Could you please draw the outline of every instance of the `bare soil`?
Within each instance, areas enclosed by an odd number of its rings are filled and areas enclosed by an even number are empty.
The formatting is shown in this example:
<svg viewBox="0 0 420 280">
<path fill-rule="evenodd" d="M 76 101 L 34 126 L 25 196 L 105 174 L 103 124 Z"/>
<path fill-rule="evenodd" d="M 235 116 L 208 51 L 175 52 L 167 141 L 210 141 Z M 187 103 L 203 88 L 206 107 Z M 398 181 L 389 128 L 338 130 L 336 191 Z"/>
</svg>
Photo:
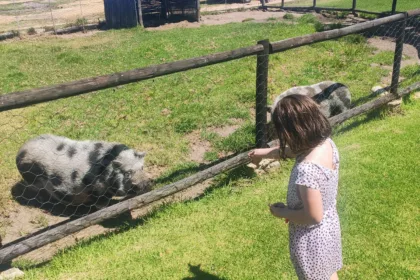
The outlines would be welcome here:
<svg viewBox="0 0 420 280">
<path fill-rule="evenodd" d="M 403 44 L 403 59 L 401 63 L 401 67 L 405 67 L 411 65 L 420 65 L 419 55 L 416 48 L 408 44 Z M 395 41 L 391 38 L 368 38 L 368 44 L 376 48 L 375 54 L 382 51 L 388 51 L 395 52 Z M 389 71 L 388 75 L 382 78 L 381 83 L 383 86 L 387 86 L 391 84 L 392 74 L 392 66 L 386 65 L 370 65 L 373 67 L 380 67 L 384 69 Z M 400 82 L 405 78 L 400 76 Z"/>
</svg>

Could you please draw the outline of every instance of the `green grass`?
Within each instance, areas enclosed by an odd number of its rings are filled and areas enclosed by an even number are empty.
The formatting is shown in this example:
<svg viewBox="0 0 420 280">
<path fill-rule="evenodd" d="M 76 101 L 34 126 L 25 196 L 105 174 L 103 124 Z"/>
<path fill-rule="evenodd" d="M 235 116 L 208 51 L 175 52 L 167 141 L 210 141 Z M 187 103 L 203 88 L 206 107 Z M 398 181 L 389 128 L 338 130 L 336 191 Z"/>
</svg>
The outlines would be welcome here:
<svg viewBox="0 0 420 280">
<path fill-rule="evenodd" d="M 147 218 L 133 222 L 123 227 L 120 233 L 95 238 L 64 251 L 47 264 L 37 268 L 31 268 L 29 263 L 16 263 L 25 269 L 26 279 L 217 279 L 295 279 L 294 272 L 288 257 L 287 228 L 283 222 L 272 217 L 267 208 L 267 203 L 286 199 L 286 186 L 292 162 L 285 162 L 279 170 L 257 178 L 246 168 L 241 168 L 225 175 L 219 176 L 212 189 L 205 196 L 198 200 L 163 207 Z M 342 228 L 344 266 L 338 275 L 343 279 L 419 279 L 418 261 L 420 257 L 419 230 L 420 181 L 415 170 L 420 164 L 417 152 L 420 147 L 419 125 L 420 102 L 407 99 L 403 105 L 403 114 L 392 115 L 374 113 L 348 122 L 335 129 L 334 139 L 340 151 L 341 161 L 338 207 Z"/>
<path fill-rule="evenodd" d="M 357 0 L 356 9 L 369 11 L 376 12 L 387 12 L 392 10 L 392 4 L 393 0 Z M 347 8 L 352 8 L 353 0 L 316 0 L 317 7 L 324 7 Z M 398 0 L 396 10 L 399 11 L 405 11 L 420 8 L 420 5 L 417 0 Z M 296 0 L 294 1 L 285 3 L 285 7 L 295 7 L 299 6 L 306 7 L 310 7 L 314 4 L 312 0 Z"/>
<path fill-rule="evenodd" d="M 255 56 L 225 63 L 89 94 L 33 106 L 29 108 L 0 113 L 0 127 L 1 139 L 0 152 L 3 156 L 0 160 L 0 209 L 4 209 L 8 199 L 10 187 L 21 178 L 15 168 L 14 158 L 19 148 L 27 139 L 43 133 L 52 133 L 78 139 L 100 139 L 125 143 L 131 147 L 148 152 L 147 165 L 157 166 L 166 170 L 190 161 L 188 157 L 189 144 L 184 135 L 194 131 L 204 131 L 209 127 L 221 127 L 239 122 L 242 127 L 235 133 L 226 138 L 214 136 L 210 140 L 212 148 L 206 158 L 213 158 L 216 153 L 227 153 L 245 150 L 254 144 L 254 117 L 249 113 L 255 109 Z M 268 38 L 273 41 L 315 32 L 313 16 L 302 16 L 296 25 L 291 25 L 275 22 L 261 24 L 247 23 L 153 32 L 137 29 L 102 32 L 87 38 L 57 39 L 45 38 L 0 44 L 0 94 L 44 86 L 162 63 L 253 45 L 260 39 Z M 316 83 L 322 80 L 336 80 L 349 85 L 355 104 L 389 71 L 370 67 L 371 62 L 392 65 L 392 54 L 382 53 L 374 54 L 361 35 L 352 35 L 336 41 L 320 43 L 271 56 L 269 72 L 269 103 L 281 92 L 293 86 Z M 414 75 L 412 81 L 418 80 L 418 75 Z"/>
<path fill-rule="evenodd" d="M 205 155 L 205 160 L 215 160 L 220 152 L 236 152 L 252 147 L 254 140 L 255 73 L 256 57 L 251 57 L 76 97 L 11 111 L 0 113 L 0 190 L 0 210 L 5 210 L 10 187 L 20 179 L 13 162 L 19 146 L 27 139 L 42 133 L 53 133 L 79 139 L 99 139 L 121 142 L 148 153 L 147 165 L 159 166 L 167 171 L 158 180 L 158 185 L 165 183 L 167 177 L 176 180 L 194 172 L 198 165 L 188 159 L 189 145 L 186 135 L 199 130 L 201 139 L 211 142 L 212 147 Z M 291 163 L 286 163 L 281 172 L 261 178 L 253 178 L 249 170 L 243 169 L 219 178 L 214 189 L 201 200 L 167 207 L 119 234 L 83 243 L 57 257 L 47 266 L 26 271 L 29 279 L 79 278 L 136 279 L 180 279 L 189 275 L 189 265 L 201 265 L 201 270 L 228 279 L 257 279 L 292 278 L 293 271 L 287 255 L 287 236 L 284 226 L 267 214 L 266 202 L 284 198 L 287 178 Z M 309 17 L 293 25 L 272 22 L 262 24 L 246 23 L 152 32 L 136 29 L 102 32 L 87 38 L 57 39 L 45 38 L 0 44 L 0 94 L 137 68 L 252 45 L 265 37 L 273 41 L 315 32 L 314 22 Z M 343 159 L 348 158 L 350 163 L 343 162 L 342 184 L 348 184 L 340 194 L 344 230 L 363 230 L 366 222 L 346 207 L 356 205 L 360 215 L 364 206 L 357 203 L 372 203 L 370 196 L 401 205 L 403 198 L 362 192 L 373 183 L 389 183 L 382 178 L 385 167 L 405 174 L 401 184 L 393 180 L 392 191 L 410 187 L 414 193 L 416 176 L 407 174 L 400 160 L 416 167 L 414 148 L 418 137 L 413 130 L 419 124 L 415 117 L 419 110 L 418 102 L 406 104 L 406 115 L 374 120 L 372 126 L 376 128 L 391 122 L 402 131 L 406 131 L 395 120 L 407 123 L 407 133 L 399 135 L 409 140 L 397 142 L 396 133 L 372 134 L 372 139 L 357 142 L 362 153 L 352 158 L 356 151 L 344 149 L 373 129 L 369 123 L 360 125 L 354 132 L 338 133 L 337 142 L 343 149 Z M 334 41 L 315 44 L 270 56 L 269 81 L 269 103 L 278 94 L 291 86 L 310 84 L 327 79 L 336 80 L 349 85 L 356 105 L 388 71 L 370 67 L 373 62 L 392 65 L 391 53 L 375 53 L 362 36 L 354 35 Z M 408 237 L 401 243 L 386 247 L 385 241 L 378 237 L 378 242 L 370 235 L 360 237 L 363 246 L 377 252 L 377 246 L 397 253 L 370 259 L 367 263 L 359 263 L 359 257 L 367 257 L 358 251 L 361 245 L 344 231 L 344 240 L 350 240 L 346 257 L 352 260 L 341 273 L 355 279 L 362 275 L 378 275 L 393 268 L 401 279 L 416 273 L 411 256 L 418 256 L 418 251 L 408 251 L 407 259 L 397 260 L 398 253 L 414 241 Z M 241 127 L 227 138 L 208 132 L 210 127 L 221 127 L 239 122 Z M 379 149 L 388 151 L 393 143 L 400 143 L 401 148 L 387 165 L 384 157 L 376 158 Z M 413 194 L 402 211 L 407 219 L 406 227 L 416 212 Z M 418 65 L 402 69 L 402 74 L 413 82 L 419 80 Z M 394 238 L 404 232 L 404 228 L 395 227 L 385 236 Z M 379 215 L 384 208 L 369 204 L 368 214 Z M 370 175 L 352 185 L 352 173 Z M 366 159 L 371 163 L 360 166 L 355 163 Z M 414 183 L 407 187 L 406 178 Z M 364 121 L 361 117 L 353 123 Z"/>
<path fill-rule="evenodd" d="M 392 10 L 392 0 L 357 0 L 356 9 L 365 10 L 375 12 L 386 12 Z M 352 0 L 317 0 L 317 6 L 322 7 L 327 7 L 348 8 L 352 8 Z M 405 11 L 420 8 L 420 3 L 416 0 L 398 0 L 396 10 L 399 11 Z"/>
<path fill-rule="evenodd" d="M 188 161 L 189 144 L 184 134 L 214 126 L 220 127 L 239 122 L 248 127 L 248 123 L 254 121 L 249 111 L 254 107 L 255 81 L 255 58 L 252 57 L 146 81 L 90 94 L 34 106 L 30 108 L 0 113 L 1 146 L 0 173 L 1 182 L 0 209 L 5 207 L 10 187 L 20 178 L 15 167 L 14 159 L 20 145 L 29 138 L 42 133 L 52 133 L 79 139 L 100 139 L 125 143 L 134 148 L 148 152 L 147 165 L 155 165 L 166 169 Z M 276 40 L 313 32 L 313 27 L 308 25 L 298 25 L 286 28 L 281 24 L 261 24 L 245 23 L 227 25 L 223 27 L 212 26 L 195 29 L 183 29 L 160 32 L 150 32 L 139 29 L 124 30 L 99 33 L 88 38 L 56 39 L 52 38 L 11 42 L 0 45 L 0 59 L 2 66 L 0 70 L 0 94 L 54 84 L 157 64 L 253 45 L 265 35 Z M 249 142 L 236 147 L 230 151 L 242 150 L 253 145 L 253 136 Z"/>
</svg>

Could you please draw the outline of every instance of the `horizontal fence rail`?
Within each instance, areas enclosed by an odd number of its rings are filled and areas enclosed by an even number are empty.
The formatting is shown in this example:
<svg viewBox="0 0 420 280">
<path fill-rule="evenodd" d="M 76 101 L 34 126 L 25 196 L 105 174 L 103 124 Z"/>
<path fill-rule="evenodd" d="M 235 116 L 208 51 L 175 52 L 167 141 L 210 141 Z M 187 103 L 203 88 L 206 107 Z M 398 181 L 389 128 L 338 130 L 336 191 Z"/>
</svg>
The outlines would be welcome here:
<svg viewBox="0 0 420 280">
<path fill-rule="evenodd" d="M 390 10 L 386 10 L 381 12 L 376 12 L 364 10 L 357 9 L 357 0 L 349 0 L 349 4 L 351 1 L 352 8 L 325 7 L 317 5 L 316 0 L 314 0 L 312 6 L 285 6 L 283 0 L 280 5 L 266 5 L 265 0 L 261 0 L 261 8 L 265 10 L 268 8 L 279 9 L 293 11 L 317 11 L 315 12 L 326 11 L 348 12 L 355 13 L 365 13 L 369 14 L 380 15 L 395 14 L 396 12 L 397 0 L 389 0 L 390 4 L 389 5 Z M 385 3 L 384 7 L 389 3 Z"/>
<path fill-rule="evenodd" d="M 257 45 L 219 53 L 164 64 L 154 65 L 143 68 L 91 78 L 84 79 L 52 86 L 29 90 L 11 93 L 0 96 L 0 112 L 12 109 L 25 107 L 31 105 L 90 92 L 144 80 L 179 72 L 229 61 L 258 54 L 264 50 L 263 45 Z"/>
<path fill-rule="evenodd" d="M 379 26 L 385 24 L 402 20 L 406 18 L 406 14 L 398 14 L 391 16 L 362 23 L 356 25 L 338 29 L 321 32 L 303 36 L 283 40 L 276 42 L 271 43 L 271 49 L 272 53 L 275 53 L 283 51 L 318 42 L 320 42 L 338 38 L 348 35 L 371 29 Z"/>
</svg>

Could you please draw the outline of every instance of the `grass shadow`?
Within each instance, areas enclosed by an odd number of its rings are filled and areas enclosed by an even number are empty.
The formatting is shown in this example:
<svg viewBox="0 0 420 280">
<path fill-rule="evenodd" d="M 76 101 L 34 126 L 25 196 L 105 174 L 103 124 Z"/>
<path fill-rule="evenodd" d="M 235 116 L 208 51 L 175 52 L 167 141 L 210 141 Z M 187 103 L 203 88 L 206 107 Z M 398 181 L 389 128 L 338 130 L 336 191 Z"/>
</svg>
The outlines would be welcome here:
<svg viewBox="0 0 420 280">
<path fill-rule="evenodd" d="M 184 21 L 192 22 L 196 22 L 196 21 L 192 16 L 186 15 L 172 15 L 168 17 L 168 19 L 163 18 L 165 17 L 159 17 L 155 15 L 144 15 L 143 18 L 143 24 L 145 28 L 162 26 L 166 24 L 174 23 L 178 23 Z"/>
<path fill-rule="evenodd" d="M 182 280 L 223 280 L 226 278 L 222 278 L 209 273 L 201 269 L 201 264 L 195 266 L 190 264 L 188 264 L 190 273 L 194 274 L 193 275 L 193 276 L 183 278 Z"/>
<path fill-rule="evenodd" d="M 198 172 L 203 171 L 216 165 L 234 157 L 238 155 L 241 152 L 238 152 L 219 159 L 211 162 L 209 163 L 202 163 L 197 166 L 192 166 L 190 165 L 184 168 L 179 168 L 174 171 L 160 177 L 154 180 L 155 186 L 161 186 L 186 178 L 186 177 Z"/>
</svg>

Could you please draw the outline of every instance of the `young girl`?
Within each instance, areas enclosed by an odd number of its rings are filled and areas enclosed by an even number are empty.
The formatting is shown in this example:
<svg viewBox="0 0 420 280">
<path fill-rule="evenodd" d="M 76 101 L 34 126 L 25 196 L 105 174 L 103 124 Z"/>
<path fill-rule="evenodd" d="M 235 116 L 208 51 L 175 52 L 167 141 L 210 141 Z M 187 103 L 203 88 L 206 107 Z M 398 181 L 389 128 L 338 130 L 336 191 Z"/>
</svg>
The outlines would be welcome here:
<svg viewBox="0 0 420 280">
<path fill-rule="evenodd" d="M 339 157 L 337 149 L 333 141 L 329 138 L 331 134 L 331 128 L 327 119 L 320 111 L 317 104 L 309 97 L 301 95 L 290 95 L 279 101 L 273 111 L 272 118 L 279 137 L 279 147 L 253 150 L 249 155 L 253 163 L 257 164 L 264 158 L 275 158 L 296 157 L 296 161 L 291 173 L 287 196 L 287 205 L 280 202 L 270 205 L 270 211 L 275 216 L 289 221 L 289 247 L 291 260 L 294 266 L 299 279 L 338 279 L 337 272 L 342 266 L 341 237 L 339 219 L 336 207 L 336 200 L 338 184 Z"/>
</svg>

